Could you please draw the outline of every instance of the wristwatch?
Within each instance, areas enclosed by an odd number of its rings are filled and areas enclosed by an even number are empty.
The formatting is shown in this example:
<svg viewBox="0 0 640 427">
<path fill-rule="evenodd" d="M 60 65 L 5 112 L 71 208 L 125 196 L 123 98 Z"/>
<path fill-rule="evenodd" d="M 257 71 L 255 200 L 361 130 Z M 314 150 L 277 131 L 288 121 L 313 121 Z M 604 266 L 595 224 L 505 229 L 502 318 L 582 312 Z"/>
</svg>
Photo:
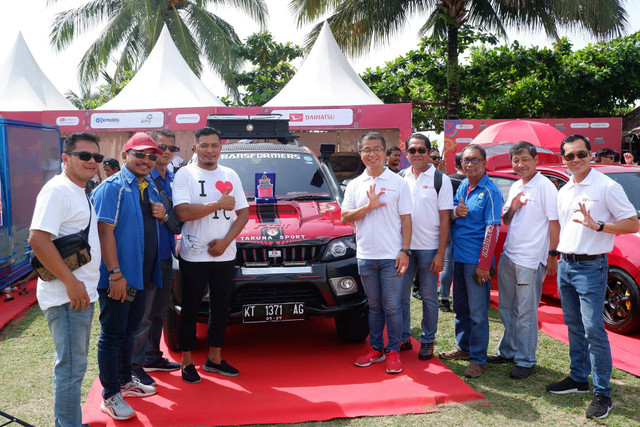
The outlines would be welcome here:
<svg viewBox="0 0 640 427">
<path fill-rule="evenodd" d="M 411 256 L 412 253 L 410 249 L 404 249 L 404 248 L 399 251 L 402 252 L 409 256 Z"/>
<path fill-rule="evenodd" d="M 556 250 L 549 250 L 548 252 L 549 256 L 556 257 L 561 254 L 560 253 L 560 252 Z"/>
<path fill-rule="evenodd" d="M 599 228 L 596 230 L 594 231 L 601 232 L 602 232 L 604 228 L 605 224 L 603 221 L 595 221 L 599 224 Z"/>
<path fill-rule="evenodd" d="M 114 268 L 114 269 L 109 271 L 110 276 L 111 275 L 114 274 L 121 273 L 121 269 L 118 267 Z"/>
</svg>

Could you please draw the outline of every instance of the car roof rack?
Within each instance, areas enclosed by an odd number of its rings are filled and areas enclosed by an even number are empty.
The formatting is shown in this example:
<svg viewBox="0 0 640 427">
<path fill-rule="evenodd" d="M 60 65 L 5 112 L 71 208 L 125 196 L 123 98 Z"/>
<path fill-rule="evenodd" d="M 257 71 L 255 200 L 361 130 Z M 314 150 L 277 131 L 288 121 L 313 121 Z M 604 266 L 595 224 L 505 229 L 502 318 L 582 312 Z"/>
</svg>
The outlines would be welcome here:
<svg viewBox="0 0 640 427">
<path fill-rule="evenodd" d="M 261 140 L 255 142 L 262 142 L 266 139 L 273 139 L 283 144 L 294 143 L 301 146 L 298 140 L 298 136 L 291 133 L 289 127 L 289 118 L 278 114 L 237 115 L 223 114 L 212 114 L 207 117 L 207 126 L 214 128 L 221 132 L 223 139 L 239 139 L 246 143 L 250 143 L 254 140 Z"/>
</svg>

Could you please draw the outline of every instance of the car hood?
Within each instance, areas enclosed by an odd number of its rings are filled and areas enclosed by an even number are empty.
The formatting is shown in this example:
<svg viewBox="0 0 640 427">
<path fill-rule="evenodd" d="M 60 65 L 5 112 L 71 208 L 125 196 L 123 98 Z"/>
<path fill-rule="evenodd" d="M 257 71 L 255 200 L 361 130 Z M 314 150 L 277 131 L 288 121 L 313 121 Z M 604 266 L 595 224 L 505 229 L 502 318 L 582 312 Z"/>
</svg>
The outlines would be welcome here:
<svg viewBox="0 0 640 427">
<path fill-rule="evenodd" d="M 257 244 L 276 245 L 289 244 L 297 242 L 314 243 L 325 243 L 333 238 L 355 234 L 352 225 L 344 225 L 341 220 L 341 210 L 339 204 L 335 202 L 297 201 L 278 201 L 278 204 L 258 204 L 251 202 L 249 206 L 249 221 L 235 241 L 239 244 Z"/>
</svg>

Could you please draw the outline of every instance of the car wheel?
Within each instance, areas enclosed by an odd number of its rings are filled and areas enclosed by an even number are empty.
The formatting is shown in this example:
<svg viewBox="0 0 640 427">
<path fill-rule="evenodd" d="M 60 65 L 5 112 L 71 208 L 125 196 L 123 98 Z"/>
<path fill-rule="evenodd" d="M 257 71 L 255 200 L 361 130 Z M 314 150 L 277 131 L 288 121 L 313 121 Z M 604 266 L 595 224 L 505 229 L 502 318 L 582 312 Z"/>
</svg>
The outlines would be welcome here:
<svg viewBox="0 0 640 427">
<path fill-rule="evenodd" d="M 629 333 L 637 330 L 640 325 L 640 289 L 635 281 L 628 273 L 621 269 L 614 267 L 609 268 L 603 316 L 606 329 L 619 333 Z"/>
<path fill-rule="evenodd" d="M 163 333 L 165 342 L 169 350 L 174 351 L 178 351 L 178 336 L 179 316 L 176 311 L 170 308 L 167 313 L 165 321 L 163 325 Z"/>
<path fill-rule="evenodd" d="M 343 313 L 335 317 L 334 321 L 339 338 L 343 341 L 349 343 L 355 343 L 362 342 L 369 335 L 368 316 L 368 307 L 363 308 L 365 309 Z"/>
</svg>

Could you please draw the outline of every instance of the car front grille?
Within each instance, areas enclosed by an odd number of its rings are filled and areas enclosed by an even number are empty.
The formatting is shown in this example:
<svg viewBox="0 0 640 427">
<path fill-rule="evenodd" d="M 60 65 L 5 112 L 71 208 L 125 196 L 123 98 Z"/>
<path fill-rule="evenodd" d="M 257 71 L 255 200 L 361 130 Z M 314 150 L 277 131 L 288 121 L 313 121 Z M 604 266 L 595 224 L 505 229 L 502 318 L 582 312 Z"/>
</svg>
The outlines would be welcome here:
<svg viewBox="0 0 640 427">
<path fill-rule="evenodd" d="M 262 263 L 260 264 L 275 266 L 299 263 L 306 263 L 318 261 L 320 257 L 321 246 L 317 245 L 302 245 L 298 246 L 276 246 L 245 248 L 239 248 L 237 252 L 237 263 L 240 265 L 250 265 L 254 263 Z"/>
<path fill-rule="evenodd" d="M 231 304 L 231 312 L 240 311 L 245 304 L 265 304 L 295 302 L 303 302 L 306 306 L 317 307 L 321 307 L 326 305 L 324 300 L 318 289 L 312 283 L 298 283 L 296 284 L 288 283 L 285 286 L 279 285 L 253 284 L 244 286 L 233 296 Z"/>
</svg>

